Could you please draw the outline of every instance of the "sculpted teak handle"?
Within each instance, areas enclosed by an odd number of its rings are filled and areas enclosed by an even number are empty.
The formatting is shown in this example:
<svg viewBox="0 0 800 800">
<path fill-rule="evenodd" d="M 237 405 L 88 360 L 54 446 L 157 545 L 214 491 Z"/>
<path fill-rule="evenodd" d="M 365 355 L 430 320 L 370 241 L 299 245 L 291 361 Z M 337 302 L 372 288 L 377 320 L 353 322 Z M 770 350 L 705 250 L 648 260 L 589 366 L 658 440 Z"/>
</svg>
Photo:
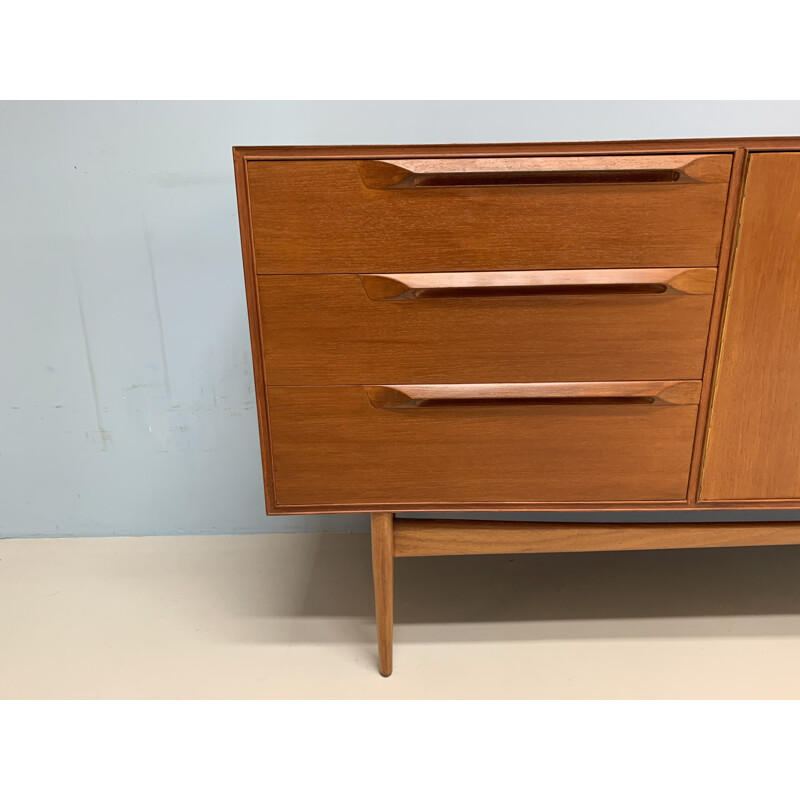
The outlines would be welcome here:
<svg viewBox="0 0 800 800">
<path fill-rule="evenodd" d="M 556 270 L 435 273 L 363 274 L 359 276 L 366 293 L 373 301 L 417 300 L 428 298 L 476 298 L 550 295 L 601 295 L 634 294 L 712 295 L 717 271 L 712 268 L 679 268 L 675 269 L 616 269 Z"/>
<path fill-rule="evenodd" d="M 497 187 L 588 184 L 675 183 L 720 183 L 728 181 L 731 167 L 731 155 L 674 155 L 487 158 L 362 160 L 357 163 L 364 186 L 371 189 L 409 189 L 463 187 Z"/>
<path fill-rule="evenodd" d="M 363 387 L 370 402 L 377 409 L 406 409 L 439 406 L 512 405 L 580 405 L 601 404 L 698 405 L 701 383 L 698 379 L 673 381 L 595 382 L 549 383 L 385 385 Z"/>
</svg>

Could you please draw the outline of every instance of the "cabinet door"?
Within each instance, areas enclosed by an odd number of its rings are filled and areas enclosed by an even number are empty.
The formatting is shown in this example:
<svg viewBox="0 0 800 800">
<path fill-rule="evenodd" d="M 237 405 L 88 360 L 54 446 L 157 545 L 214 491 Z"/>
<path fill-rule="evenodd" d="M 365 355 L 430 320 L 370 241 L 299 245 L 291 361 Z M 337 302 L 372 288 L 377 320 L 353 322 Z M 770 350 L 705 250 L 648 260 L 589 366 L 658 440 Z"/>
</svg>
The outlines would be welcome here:
<svg viewBox="0 0 800 800">
<path fill-rule="evenodd" d="M 739 233 L 713 398 L 701 490 L 701 500 L 800 500 L 800 153 L 753 154 L 749 161 Z"/>
</svg>

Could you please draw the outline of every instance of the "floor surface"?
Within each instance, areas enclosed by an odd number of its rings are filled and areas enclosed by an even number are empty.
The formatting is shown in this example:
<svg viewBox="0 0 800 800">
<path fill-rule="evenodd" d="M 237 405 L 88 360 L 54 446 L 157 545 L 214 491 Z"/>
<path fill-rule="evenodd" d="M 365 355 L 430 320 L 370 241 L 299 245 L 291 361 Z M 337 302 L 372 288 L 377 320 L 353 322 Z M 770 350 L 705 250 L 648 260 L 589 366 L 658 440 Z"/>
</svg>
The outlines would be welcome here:
<svg viewBox="0 0 800 800">
<path fill-rule="evenodd" d="M 800 698 L 800 547 L 407 559 L 397 561 L 394 675 L 386 680 L 378 675 L 374 633 L 369 542 L 364 534 L 296 534 L 13 540 L 0 540 L 0 698 L 308 699 L 633 698 Z"/>
</svg>

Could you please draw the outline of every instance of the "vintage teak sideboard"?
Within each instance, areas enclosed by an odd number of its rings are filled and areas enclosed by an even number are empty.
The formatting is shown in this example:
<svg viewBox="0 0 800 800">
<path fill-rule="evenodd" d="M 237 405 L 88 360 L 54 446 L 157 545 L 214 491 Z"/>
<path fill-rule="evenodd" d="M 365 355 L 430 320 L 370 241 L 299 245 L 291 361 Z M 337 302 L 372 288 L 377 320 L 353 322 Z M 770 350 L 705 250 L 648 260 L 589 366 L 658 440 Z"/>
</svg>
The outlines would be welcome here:
<svg viewBox="0 0 800 800">
<path fill-rule="evenodd" d="M 538 144 L 233 148 L 268 514 L 370 512 L 380 671 L 392 672 L 393 558 L 426 555 L 699 547 L 800 543 L 800 522 L 582 524 L 394 518 L 401 511 L 559 511 L 563 510 L 800 509 L 800 138 Z"/>
</svg>

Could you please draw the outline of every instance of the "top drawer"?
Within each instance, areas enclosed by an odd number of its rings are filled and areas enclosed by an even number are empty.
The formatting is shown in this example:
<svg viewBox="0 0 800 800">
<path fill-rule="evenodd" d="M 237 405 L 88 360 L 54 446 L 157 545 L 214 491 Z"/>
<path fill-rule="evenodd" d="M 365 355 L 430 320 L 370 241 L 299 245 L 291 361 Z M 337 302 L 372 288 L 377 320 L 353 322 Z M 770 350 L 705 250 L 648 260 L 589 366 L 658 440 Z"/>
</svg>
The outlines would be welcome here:
<svg viewBox="0 0 800 800">
<path fill-rule="evenodd" d="M 725 154 L 686 155 L 360 160 L 249 161 L 247 173 L 256 267 L 260 274 L 411 271 L 488 270 L 547 268 L 703 267 L 717 264 L 732 156 Z"/>
</svg>

